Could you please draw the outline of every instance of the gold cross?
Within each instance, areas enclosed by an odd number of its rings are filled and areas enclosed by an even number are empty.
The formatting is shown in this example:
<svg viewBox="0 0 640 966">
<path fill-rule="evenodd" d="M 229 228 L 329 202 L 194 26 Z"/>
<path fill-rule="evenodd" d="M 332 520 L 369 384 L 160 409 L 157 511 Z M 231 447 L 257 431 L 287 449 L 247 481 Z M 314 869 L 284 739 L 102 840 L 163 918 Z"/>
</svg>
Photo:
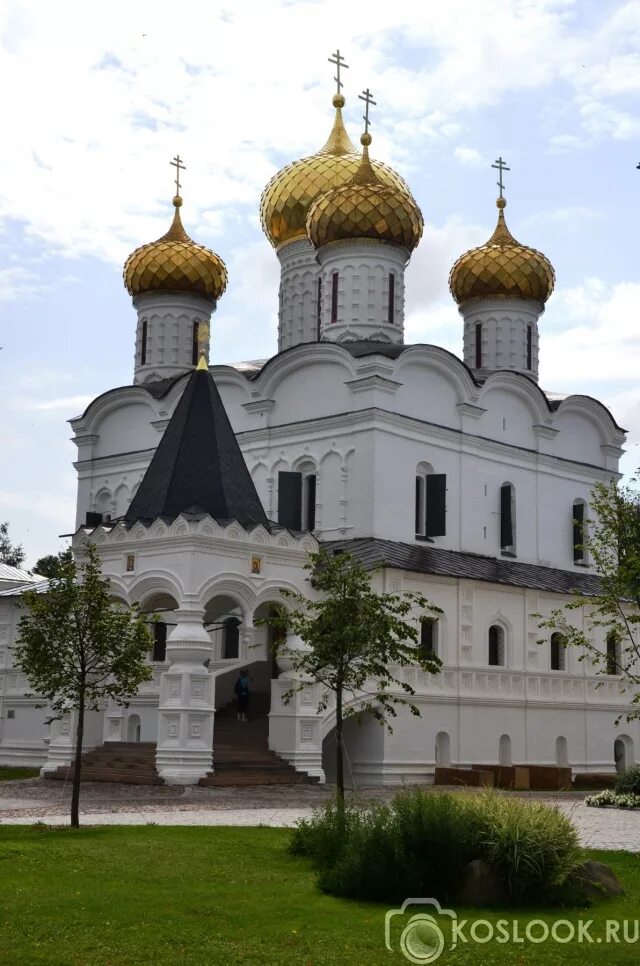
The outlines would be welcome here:
<svg viewBox="0 0 640 966">
<path fill-rule="evenodd" d="M 340 94 L 343 85 L 340 78 L 341 67 L 347 69 L 350 67 L 344 61 L 344 59 L 341 55 L 339 49 L 337 49 L 334 55 L 328 59 L 329 62 L 336 65 L 337 74 L 334 78 L 337 84 L 337 93 Z"/>
<path fill-rule="evenodd" d="M 494 164 L 491 165 L 491 167 L 499 170 L 499 180 L 497 183 L 500 193 L 500 198 L 504 197 L 503 196 L 503 191 L 504 187 L 502 175 L 503 175 L 503 171 L 510 171 L 510 169 L 501 157 L 499 157 Z"/>
<path fill-rule="evenodd" d="M 176 195 L 179 195 L 181 187 L 180 180 L 180 174 L 181 170 L 187 170 L 180 158 L 177 154 L 174 159 L 169 163 L 176 168 L 176 175 L 175 179 L 176 189 Z"/>
<path fill-rule="evenodd" d="M 378 104 L 373 100 L 371 91 L 367 88 L 361 95 L 357 96 L 365 102 L 365 115 L 362 117 L 365 122 L 365 133 L 368 133 L 370 123 L 369 118 L 369 106 Z"/>
</svg>

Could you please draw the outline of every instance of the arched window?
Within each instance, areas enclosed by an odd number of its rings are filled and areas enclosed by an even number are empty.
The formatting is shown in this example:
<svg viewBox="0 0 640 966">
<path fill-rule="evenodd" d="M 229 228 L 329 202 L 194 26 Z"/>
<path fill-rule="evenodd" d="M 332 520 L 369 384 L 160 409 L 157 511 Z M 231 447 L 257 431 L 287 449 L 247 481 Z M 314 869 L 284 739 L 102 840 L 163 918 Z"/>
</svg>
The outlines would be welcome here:
<svg viewBox="0 0 640 966">
<path fill-rule="evenodd" d="M 420 650 L 423 657 L 431 657 L 438 656 L 438 621 L 432 617 L 426 617 L 421 619 L 420 632 Z"/>
<path fill-rule="evenodd" d="M 193 322 L 192 337 L 192 365 L 197 365 L 199 359 L 199 355 L 198 348 L 199 350 L 198 336 L 199 324 L 198 320 Z"/>
<path fill-rule="evenodd" d="M 147 350 L 148 328 L 148 324 L 147 320 L 143 320 L 142 325 L 141 340 L 140 361 L 140 365 L 143 366 L 146 364 L 147 358 Z"/>
<path fill-rule="evenodd" d="M 388 286 L 388 320 L 389 324 L 394 324 L 395 318 L 395 273 L 389 273 Z"/>
<path fill-rule="evenodd" d="M 505 666 L 505 640 L 504 629 L 499 625 L 491 625 L 489 629 L 488 639 L 489 651 L 489 660 L 488 662 L 490 666 Z"/>
<path fill-rule="evenodd" d="M 317 479 L 315 472 L 303 474 L 302 513 L 303 529 L 310 530 L 315 529 L 316 521 L 316 501 Z"/>
<path fill-rule="evenodd" d="M 555 632 L 551 635 L 550 644 L 550 666 L 551 670 L 559 670 L 564 671 L 566 668 L 566 644 L 564 636 L 559 632 Z"/>
<path fill-rule="evenodd" d="M 449 767 L 451 759 L 450 756 L 450 735 L 446 732 L 440 732 L 436 735 L 435 746 L 435 762 L 438 767 Z"/>
<path fill-rule="evenodd" d="M 278 524 L 292 530 L 314 530 L 316 525 L 317 477 L 314 464 L 307 463 L 294 472 L 282 471 L 278 472 Z"/>
<path fill-rule="evenodd" d="M 332 279 L 331 302 L 331 315 L 330 319 L 331 323 L 336 323 L 338 320 L 338 286 L 339 276 L 338 272 L 332 272 Z"/>
<path fill-rule="evenodd" d="M 428 538 L 446 535 L 446 474 L 434 474 L 429 464 L 421 463 L 417 468 L 415 482 L 415 535 L 419 538 Z"/>
<path fill-rule="evenodd" d="M 609 631 L 606 637 L 606 673 L 610 675 L 616 675 L 620 674 L 621 660 L 621 646 L 618 632 L 614 629 Z"/>
<path fill-rule="evenodd" d="M 223 621 L 223 655 L 224 659 L 237 659 L 239 656 L 239 632 L 240 620 L 236 617 L 229 617 Z"/>
<path fill-rule="evenodd" d="M 475 323 L 475 368 L 480 369 L 482 366 L 482 323 Z"/>
<path fill-rule="evenodd" d="M 161 621 L 152 623 L 154 641 L 152 661 L 156 662 L 164 662 L 166 658 L 167 625 Z"/>
<path fill-rule="evenodd" d="M 526 369 L 530 371 L 533 367 L 532 366 L 532 326 L 527 324 L 526 341 Z"/>
<path fill-rule="evenodd" d="M 572 510 L 572 534 L 573 556 L 574 563 L 587 563 L 586 544 L 586 533 L 585 500 L 578 499 L 573 501 Z"/>
<path fill-rule="evenodd" d="M 515 488 L 512 483 L 503 483 L 500 489 L 500 540 L 501 552 L 505 554 L 515 554 L 516 540 L 516 518 L 515 495 Z"/>
<path fill-rule="evenodd" d="M 322 277 L 318 277 L 317 290 L 317 339 L 319 342 L 321 335 L 322 307 Z"/>
</svg>

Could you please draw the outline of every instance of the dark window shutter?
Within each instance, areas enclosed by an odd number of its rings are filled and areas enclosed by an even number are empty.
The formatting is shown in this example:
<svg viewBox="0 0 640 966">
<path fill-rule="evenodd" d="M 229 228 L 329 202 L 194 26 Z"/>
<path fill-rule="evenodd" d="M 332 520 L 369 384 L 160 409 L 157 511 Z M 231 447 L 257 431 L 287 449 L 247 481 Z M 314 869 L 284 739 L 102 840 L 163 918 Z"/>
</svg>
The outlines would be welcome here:
<svg viewBox="0 0 640 966">
<path fill-rule="evenodd" d="M 501 647 L 501 637 L 502 635 L 501 628 L 493 624 L 489 629 L 489 666 L 501 666 L 502 662 Z"/>
<path fill-rule="evenodd" d="M 167 625 L 161 622 L 155 622 L 153 625 L 154 645 L 153 652 L 153 662 L 165 662 L 166 655 Z"/>
<path fill-rule="evenodd" d="M 282 526 L 294 530 L 302 530 L 301 514 L 302 506 L 302 478 L 301 473 L 293 472 L 279 472 L 278 477 L 278 523 Z"/>
<path fill-rule="evenodd" d="M 322 309 L 322 277 L 318 277 L 317 296 L 317 340 L 320 341 L 321 335 Z"/>
<path fill-rule="evenodd" d="M 527 370 L 532 370 L 532 326 L 528 324 L 527 329 L 526 356 L 526 366 Z"/>
<path fill-rule="evenodd" d="M 395 320 L 395 274 L 390 272 L 389 277 L 388 307 L 388 320 L 390 324 L 394 324 Z"/>
<path fill-rule="evenodd" d="M 573 506 L 573 556 L 574 562 L 581 562 L 584 558 L 584 503 L 575 503 Z"/>
<path fill-rule="evenodd" d="M 238 618 L 232 617 L 224 621 L 224 634 L 223 657 L 226 659 L 237 659 L 239 655 L 239 626 L 240 622 Z"/>
<path fill-rule="evenodd" d="M 338 273 L 333 271 L 332 278 L 331 307 L 331 323 L 336 323 L 338 319 Z"/>
<path fill-rule="evenodd" d="M 446 474 L 429 474 L 426 478 L 426 522 L 425 535 L 431 537 L 442 536 L 446 535 Z"/>
<path fill-rule="evenodd" d="M 192 365 L 197 365 L 199 360 L 198 345 L 198 334 L 199 324 L 197 321 L 193 323 L 192 340 Z"/>
<path fill-rule="evenodd" d="M 501 548 L 511 547 L 513 543 L 512 495 L 512 489 L 510 484 L 505 484 L 501 486 L 500 495 L 500 530 Z"/>
<path fill-rule="evenodd" d="M 421 650 L 426 654 L 434 654 L 436 650 L 435 645 L 435 619 L 427 618 L 421 621 L 421 627 L 420 642 Z"/>
<path fill-rule="evenodd" d="M 147 359 L 147 350 L 148 328 L 148 324 L 147 320 L 143 320 L 142 326 L 141 343 L 141 349 L 140 364 L 145 366 Z"/>
<path fill-rule="evenodd" d="M 423 478 L 419 476 L 416 476 L 415 487 L 415 533 L 422 536 L 422 496 Z"/>
<path fill-rule="evenodd" d="M 482 323 L 476 323 L 475 328 L 475 368 L 482 368 Z"/>
<path fill-rule="evenodd" d="M 305 478 L 306 492 L 306 522 L 305 520 L 306 529 L 311 530 L 315 529 L 316 485 L 316 474 L 310 474 Z"/>
</svg>

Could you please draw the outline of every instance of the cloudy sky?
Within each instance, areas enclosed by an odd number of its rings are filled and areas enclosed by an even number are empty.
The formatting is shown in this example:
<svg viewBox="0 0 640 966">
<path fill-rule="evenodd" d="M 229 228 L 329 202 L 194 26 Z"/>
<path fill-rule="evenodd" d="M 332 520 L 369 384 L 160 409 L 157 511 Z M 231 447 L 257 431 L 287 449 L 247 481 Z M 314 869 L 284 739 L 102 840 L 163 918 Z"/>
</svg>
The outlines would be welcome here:
<svg viewBox="0 0 640 966">
<path fill-rule="evenodd" d="M 637 266 L 640 180 L 640 0 L 393 0 L 227 0 L 111 0 L 107 5 L 75 0 L 4 0 L 0 5 L 0 86 L 3 91 L 3 148 L 0 154 L 0 518 L 10 520 L 12 536 L 26 545 L 30 567 L 39 555 L 62 548 L 58 536 L 73 525 L 75 496 L 74 450 L 66 421 L 106 388 L 131 383 L 135 317 L 121 280 L 122 263 L 131 249 L 164 233 L 171 217 L 172 158 L 178 151 L 185 160 L 183 220 L 193 238 L 218 250 L 229 266 L 230 284 L 214 318 L 212 362 L 269 356 L 276 350 L 277 260 L 259 228 L 258 206 L 261 190 L 277 168 L 320 147 L 332 120 L 333 69 L 327 57 L 338 46 L 347 58 L 345 119 L 354 141 L 362 128 L 358 93 L 368 85 L 374 94 L 372 154 L 394 165 L 410 183 L 428 225 L 407 277 L 407 341 L 435 342 L 461 353 L 461 321 L 446 289 L 449 266 L 462 251 L 487 239 L 495 222 L 495 157 L 507 158 L 507 221 L 517 239 L 545 251 L 557 270 L 557 287 L 541 323 L 541 384 L 552 391 L 589 393 L 603 400 L 631 433 L 624 469 L 629 473 L 640 461 L 640 278 Z"/>
</svg>

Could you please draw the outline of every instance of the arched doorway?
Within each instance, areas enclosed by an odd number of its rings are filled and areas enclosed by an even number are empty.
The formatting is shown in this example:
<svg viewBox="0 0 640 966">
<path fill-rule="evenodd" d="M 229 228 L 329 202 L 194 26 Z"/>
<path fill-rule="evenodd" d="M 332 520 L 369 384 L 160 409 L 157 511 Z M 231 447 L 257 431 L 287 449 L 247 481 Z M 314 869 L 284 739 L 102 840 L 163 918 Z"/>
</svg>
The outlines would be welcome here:
<svg viewBox="0 0 640 966">
<path fill-rule="evenodd" d="M 566 767 L 569 763 L 568 754 L 568 745 L 566 737 L 562 736 L 558 736 L 556 740 L 556 761 L 557 765 Z"/>
<path fill-rule="evenodd" d="M 141 721 L 139 715 L 135 714 L 128 715 L 127 726 L 127 742 L 139 742 L 141 733 Z"/>
<path fill-rule="evenodd" d="M 444 732 L 440 732 L 436 735 L 435 748 L 435 764 L 439 767 L 449 767 L 451 762 L 450 755 L 450 737 L 448 733 Z"/>
<path fill-rule="evenodd" d="M 511 741 L 510 736 L 503 734 L 499 740 L 499 765 L 506 767 L 510 767 L 512 763 L 511 752 Z"/>
<path fill-rule="evenodd" d="M 175 623 L 172 613 L 179 608 L 177 602 L 171 595 L 162 592 L 149 595 L 141 604 L 141 611 L 148 616 L 148 626 L 153 638 L 153 644 L 150 654 L 151 661 L 155 664 L 163 664 L 166 660 L 167 635 Z"/>
<path fill-rule="evenodd" d="M 621 774 L 634 765 L 634 752 L 632 739 L 627 735 L 621 735 L 616 738 L 614 742 L 614 760 L 617 773 Z"/>
</svg>

